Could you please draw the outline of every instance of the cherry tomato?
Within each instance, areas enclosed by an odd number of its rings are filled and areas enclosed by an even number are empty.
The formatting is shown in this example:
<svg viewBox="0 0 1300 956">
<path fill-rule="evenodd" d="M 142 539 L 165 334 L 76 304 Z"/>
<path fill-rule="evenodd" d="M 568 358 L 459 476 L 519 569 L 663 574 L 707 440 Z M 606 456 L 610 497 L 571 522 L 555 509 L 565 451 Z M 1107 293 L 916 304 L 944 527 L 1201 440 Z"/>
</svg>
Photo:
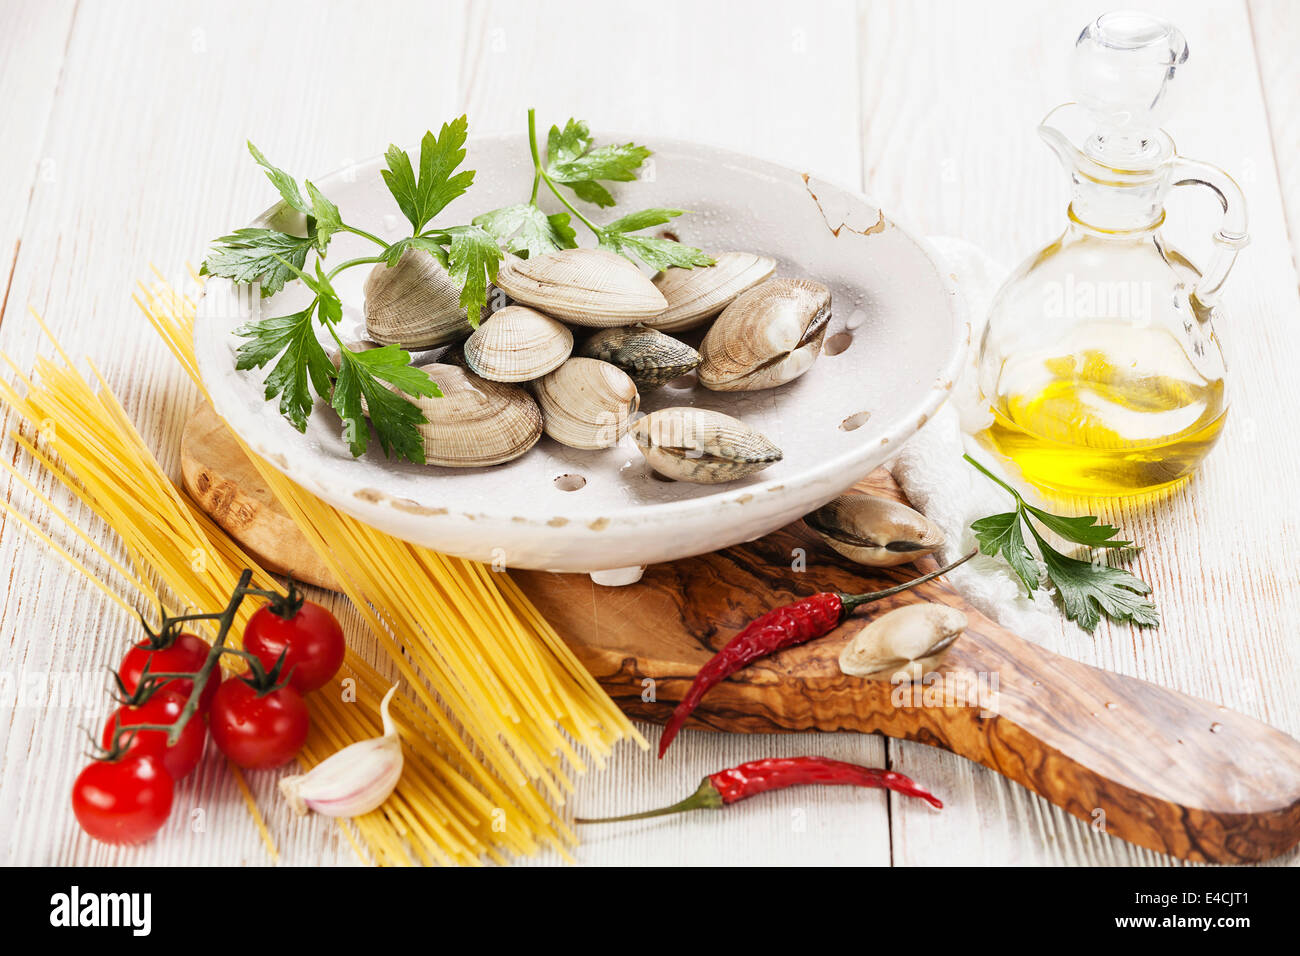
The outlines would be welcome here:
<svg viewBox="0 0 1300 956">
<path fill-rule="evenodd" d="M 174 780 L 181 780 L 194 769 L 202 755 L 206 734 L 203 721 L 197 713 L 187 721 L 176 744 L 167 746 L 167 733 L 155 730 L 144 730 L 119 738 L 126 744 L 124 754 L 141 756 L 148 754 L 160 758 L 165 769 Z M 111 746 L 116 724 L 126 727 L 142 724 L 174 724 L 183 711 L 187 698 L 169 688 L 163 688 L 154 694 L 140 707 L 121 707 L 106 722 L 102 736 L 102 746 L 108 750 Z"/>
<path fill-rule="evenodd" d="M 147 641 L 136 645 L 127 652 L 118 671 L 128 693 L 134 693 L 147 662 L 150 673 L 169 673 L 196 672 L 201 669 L 212 649 L 209 644 L 193 634 L 182 633 L 165 649 L 152 651 Z M 220 668 L 216 666 L 208 678 L 200 699 L 200 712 L 207 713 L 221 680 Z M 176 679 L 167 682 L 162 688 L 188 697 L 192 689 L 193 681 Z"/>
<path fill-rule="evenodd" d="M 84 831 L 95 839 L 112 844 L 136 844 L 148 840 L 162 828 L 172 808 L 174 797 L 174 783 L 160 759 L 151 755 L 132 755 L 113 762 L 94 761 L 79 774 L 74 784 L 72 798 L 74 814 Z"/>
<path fill-rule="evenodd" d="M 224 754 L 239 766 L 248 769 L 270 769 L 288 762 L 299 752 L 307 737 L 309 728 L 308 711 L 299 692 L 289 685 L 261 694 L 242 679 L 231 679 L 223 683 L 218 690 L 209 716 L 210 730 L 213 740 Z"/>
<path fill-rule="evenodd" d="M 325 686 L 336 673 L 344 660 L 345 644 L 342 628 L 329 610 L 315 602 L 304 601 L 295 615 L 287 620 L 276 613 L 269 604 L 257 610 L 250 619 L 244 633 L 244 649 L 256 655 L 268 671 L 274 666 L 281 653 L 285 654 L 281 675 L 288 675 L 292 686 L 303 694 Z"/>
</svg>

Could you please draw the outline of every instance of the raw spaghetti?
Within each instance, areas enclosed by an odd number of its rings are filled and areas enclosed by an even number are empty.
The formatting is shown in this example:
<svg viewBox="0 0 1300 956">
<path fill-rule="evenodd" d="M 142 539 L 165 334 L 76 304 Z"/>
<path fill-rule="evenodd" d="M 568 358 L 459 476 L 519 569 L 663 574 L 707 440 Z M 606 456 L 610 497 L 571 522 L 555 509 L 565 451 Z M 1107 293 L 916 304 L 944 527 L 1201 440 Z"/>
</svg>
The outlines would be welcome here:
<svg viewBox="0 0 1300 956">
<path fill-rule="evenodd" d="M 506 574 L 417 547 L 378 532 L 321 502 L 250 453 L 266 482 L 335 575 L 387 654 L 403 684 L 393 706 L 406 752 L 405 771 L 394 794 L 379 810 L 353 821 L 359 842 L 344 830 L 363 857 L 382 864 L 499 862 L 549 846 L 566 855 L 575 838 L 559 809 L 586 750 L 598 764 L 620 738 L 645 742 Z M 13 438 L 33 459 L 104 520 L 120 537 L 127 560 L 120 562 L 11 465 L 0 461 L 94 555 L 83 560 L 6 501 L 3 506 L 129 612 L 143 599 L 153 606 L 153 614 L 222 607 L 243 567 L 252 568 L 257 586 L 275 587 L 274 580 L 182 493 L 165 473 L 94 365 L 86 379 L 50 334 L 58 359 L 39 358 L 30 377 L 13 365 L 14 385 L 0 381 L 0 396 L 26 423 Z M 300 759 L 308 767 L 351 742 L 380 734 L 376 703 L 392 681 L 351 651 L 335 683 L 309 697 L 314 728 Z M 192 346 L 194 302 L 161 283 L 136 300 L 200 390 Z M 256 603 L 246 601 L 232 633 L 239 635 Z"/>
</svg>

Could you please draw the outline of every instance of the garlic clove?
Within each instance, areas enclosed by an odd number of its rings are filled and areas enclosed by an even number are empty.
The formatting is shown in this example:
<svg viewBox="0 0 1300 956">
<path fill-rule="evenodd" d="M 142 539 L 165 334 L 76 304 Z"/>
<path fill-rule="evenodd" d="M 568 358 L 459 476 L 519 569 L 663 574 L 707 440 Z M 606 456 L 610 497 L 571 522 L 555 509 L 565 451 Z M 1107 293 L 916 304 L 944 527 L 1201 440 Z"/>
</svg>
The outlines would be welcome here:
<svg viewBox="0 0 1300 956">
<path fill-rule="evenodd" d="M 385 695 L 380 706 L 384 736 L 354 743 L 338 751 L 304 774 L 285 777 L 278 783 L 281 792 L 297 815 L 305 815 L 309 809 L 331 817 L 356 817 L 377 809 L 392 793 L 402 773 L 403 761 L 400 739 L 389 712 L 389 704 L 399 685 L 394 685 Z"/>
</svg>

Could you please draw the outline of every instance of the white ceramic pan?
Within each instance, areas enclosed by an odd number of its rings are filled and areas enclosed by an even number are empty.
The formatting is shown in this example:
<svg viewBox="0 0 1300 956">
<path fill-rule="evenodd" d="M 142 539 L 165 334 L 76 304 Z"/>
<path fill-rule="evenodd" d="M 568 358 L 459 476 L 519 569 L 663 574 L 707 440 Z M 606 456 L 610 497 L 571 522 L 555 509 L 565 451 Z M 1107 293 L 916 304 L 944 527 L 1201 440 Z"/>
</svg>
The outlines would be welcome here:
<svg viewBox="0 0 1300 956">
<path fill-rule="evenodd" d="M 354 461 L 341 438 L 338 419 L 321 407 L 301 435 L 262 398 L 263 371 L 235 371 L 233 329 L 250 318 L 250 302 L 223 279 L 210 280 L 199 308 L 196 338 L 200 370 L 218 412 L 252 448 L 309 491 L 374 527 L 438 551 L 513 567 L 590 572 L 602 584 L 633 581 L 645 565 L 710 551 L 758 537 L 788 523 L 842 492 L 892 455 L 947 399 L 969 343 L 967 316 L 950 277 L 924 242 L 902 229 L 865 198 L 786 168 L 728 151 L 682 142 L 659 140 L 644 180 L 614 188 L 619 205 L 607 218 L 654 205 L 692 210 L 672 227 L 681 240 L 713 252 L 744 249 L 776 258 L 778 276 L 813 277 L 833 290 L 833 314 L 823 353 L 807 374 L 779 389 L 745 393 L 666 387 L 642 396 L 641 410 L 692 404 L 740 417 L 781 446 L 785 459 L 748 480 L 718 486 L 668 482 L 655 478 L 628 437 L 616 448 L 596 452 L 572 450 L 544 437 L 531 452 L 503 466 L 467 470 L 389 463 L 376 448 Z M 476 184 L 439 216 L 438 222 L 463 223 L 483 211 L 527 198 L 532 171 L 524 136 L 472 138 L 465 166 L 478 170 Z M 316 182 L 353 223 L 392 240 L 409 228 L 381 180 L 378 159 Z M 363 338 L 362 287 L 368 266 L 343 272 L 335 283 L 345 302 L 343 337 Z M 305 305 L 306 294 L 297 283 L 260 304 L 263 316 L 284 314 Z M 330 246 L 330 262 L 372 253 L 372 245 L 342 234 Z M 598 136 L 598 142 L 631 140 L 631 136 Z"/>
</svg>

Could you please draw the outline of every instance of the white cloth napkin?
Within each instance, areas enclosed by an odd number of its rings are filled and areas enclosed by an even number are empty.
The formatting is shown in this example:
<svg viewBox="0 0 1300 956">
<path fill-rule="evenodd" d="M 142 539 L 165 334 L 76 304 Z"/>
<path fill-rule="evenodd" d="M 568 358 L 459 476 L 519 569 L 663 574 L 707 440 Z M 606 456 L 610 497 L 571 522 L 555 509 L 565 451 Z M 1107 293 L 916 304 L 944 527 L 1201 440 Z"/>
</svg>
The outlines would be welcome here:
<svg viewBox="0 0 1300 956">
<path fill-rule="evenodd" d="M 972 243 L 948 237 L 932 237 L 929 241 L 955 275 L 970 314 L 973 342 L 966 369 L 953 391 L 952 399 L 906 444 L 888 466 L 913 505 L 943 529 L 947 542 L 938 559 L 949 562 L 972 549 L 976 543 L 969 524 L 977 518 L 1012 509 L 1010 496 L 962 459 L 963 451 L 1012 484 L 1029 502 L 1040 503 L 1029 487 L 973 439 L 992 419 L 986 404 L 980 401 L 976 382 L 975 359 L 991 301 L 1008 271 Z M 980 555 L 946 575 L 951 585 L 981 613 L 1029 641 L 1056 644 L 1064 628 L 1076 628 L 1062 617 L 1049 592 L 1041 590 L 1028 597 L 1021 582 L 1003 559 Z"/>
</svg>

